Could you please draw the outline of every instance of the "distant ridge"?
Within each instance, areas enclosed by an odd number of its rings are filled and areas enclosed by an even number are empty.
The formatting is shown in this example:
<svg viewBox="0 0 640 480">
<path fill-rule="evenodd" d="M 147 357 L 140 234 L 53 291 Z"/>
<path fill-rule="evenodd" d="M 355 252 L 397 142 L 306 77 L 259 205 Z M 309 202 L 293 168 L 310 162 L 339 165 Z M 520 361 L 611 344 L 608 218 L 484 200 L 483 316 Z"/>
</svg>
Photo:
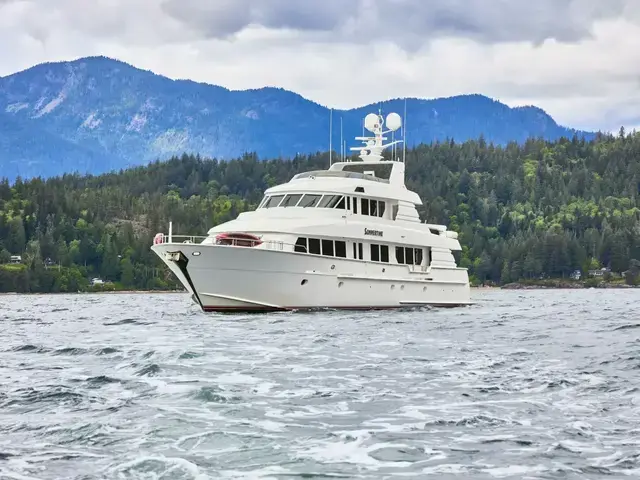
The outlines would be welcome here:
<svg viewBox="0 0 640 480">
<path fill-rule="evenodd" d="M 66 62 L 44 63 L 0 79 L 0 177 L 47 177 L 75 171 L 96 174 L 146 163 L 186 152 L 224 159 L 238 156 L 246 152 L 257 152 L 262 159 L 328 150 L 328 108 L 282 88 L 266 87 L 248 90 L 237 90 L 186 80 L 173 80 L 108 57 L 96 56 Z M 535 106 L 511 108 L 500 102 L 478 94 L 435 99 L 407 98 L 408 145 L 453 139 L 459 142 L 483 136 L 486 141 L 495 143 L 522 142 L 531 137 L 542 137 L 549 140 L 576 135 L 592 138 L 593 133 L 578 131 L 558 125 L 546 112 Z M 334 110 L 334 120 L 343 118 L 344 138 L 349 146 L 355 146 L 353 137 L 361 134 L 361 123 L 364 115 L 381 107 L 386 112 L 404 110 L 404 98 L 396 98 L 348 110 Z M 340 131 L 338 126 L 333 133 L 334 150 L 339 151 Z"/>
</svg>

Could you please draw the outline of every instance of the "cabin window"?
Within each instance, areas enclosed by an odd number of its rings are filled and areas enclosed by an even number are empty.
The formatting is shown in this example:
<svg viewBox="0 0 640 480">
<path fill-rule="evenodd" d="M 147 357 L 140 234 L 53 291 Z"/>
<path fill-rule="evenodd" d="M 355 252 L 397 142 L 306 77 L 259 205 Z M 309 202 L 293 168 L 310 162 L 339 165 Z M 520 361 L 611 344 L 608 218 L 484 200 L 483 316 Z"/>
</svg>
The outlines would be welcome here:
<svg viewBox="0 0 640 480">
<path fill-rule="evenodd" d="M 294 247 L 294 251 L 297 252 L 302 253 L 306 253 L 308 252 L 307 245 L 307 238 L 299 237 L 296 242 Z"/>
<path fill-rule="evenodd" d="M 398 214 L 399 206 L 400 205 L 394 204 L 392 208 L 392 219 L 395 220 L 396 220 Z"/>
<path fill-rule="evenodd" d="M 389 263 L 389 249 L 388 245 L 371 244 L 370 247 L 371 257 L 371 261 L 375 261 L 380 262 Z"/>
<path fill-rule="evenodd" d="M 321 254 L 320 241 L 319 239 L 308 238 L 308 247 L 309 253 L 319 255 Z"/>
<path fill-rule="evenodd" d="M 404 264 L 405 262 L 404 251 L 404 247 L 396 247 L 396 260 L 398 264 Z"/>
<path fill-rule="evenodd" d="M 351 197 L 346 197 L 346 209 L 349 210 L 351 209 L 350 200 L 351 202 Z"/>
<path fill-rule="evenodd" d="M 303 195 L 299 194 L 290 194 L 285 197 L 280 206 L 283 207 L 294 207 L 299 202 Z"/>
<path fill-rule="evenodd" d="M 414 249 L 412 248 L 406 248 L 405 251 L 405 262 L 410 265 L 413 265 L 414 263 Z"/>
<path fill-rule="evenodd" d="M 319 203 L 317 208 L 334 208 L 343 197 L 344 196 L 338 195 L 325 195 Z"/>
<path fill-rule="evenodd" d="M 268 200 L 264 203 L 263 208 L 273 208 L 278 206 L 281 201 L 284 197 L 284 195 L 272 195 L 274 196 L 270 196 Z"/>
<path fill-rule="evenodd" d="M 322 241 L 322 255 L 327 256 L 334 256 L 334 244 L 332 240 L 328 240 L 324 239 Z"/>
<path fill-rule="evenodd" d="M 326 208 L 328 203 L 331 202 L 334 197 L 335 196 L 329 195 L 324 195 L 318 204 L 318 208 Z"/>
<path fill-rule="evenodd" d="M 299 237 L 296 242 L 294 248 L 294 252 L 305 253 L 309 253 L 317 255 L 330 256 L 334 256 L 342 258 L 347 258 L 347 253 L 346 242 L 344 241 L 324 239 L 319 239 Z"/>
<path fill-rule="evenodd" d="M 299 203 L 298 206 L 307 208 L 314 207 L 317 205 L 322 195 L 319 195 L 305 194 Z"/>
<path fill-rule="evenodd" d="M 356 259 L 362 260 L 363 258 L 363 245 L 362 243 L 354 242 L 353 245 L 353 258 Z"/>
<path fill-rule="evenodd" d="M 398 264 L 417 265 L 421 265 L 423 260 L 424 253 L 422 248 L 406 247 L 401 247 L 397 246 L 396 249 L 396 259 Z"/>
<path fill-rule="evenodd" d="M 372 199 L 361 198 L 361 214 L 364 215 L 382 217 L 384 214 L 386 205 L 384 201 L 380 201 Z M 354 203 L 354 213 L 357 213 L 357 203 Z"/>
<path fill-rule="evenodd" d="M 362 198 L 361 201 L 361 209 L 362 215 L 369 215 L 369 199 Z"/>
<path fill-rule="evenodd" d="M 419 248 L 416 248 L 415 251 L 415 264 L 417 265 L 421 265 L 423 260 L 423 249 Z"/>
<path fill-rule="evenodd" d="M 341 209 L 345 209 L 345 197 L 341 197 L 339 201 L 336 204 L 334 208 Z"/>
<path fill-rule="evenodd" d="M 381 245 L 380 248 L 380 253 L 381 261 L 387 263 L 389 263 L 389 247 L 386 245 Z"/>
<path fill-rule="evenodd" d="M 357 214 L 358 212 L 358 199 L 357 197 L 353 197 L 353 210 L 354 214 Z"/>
</svg>

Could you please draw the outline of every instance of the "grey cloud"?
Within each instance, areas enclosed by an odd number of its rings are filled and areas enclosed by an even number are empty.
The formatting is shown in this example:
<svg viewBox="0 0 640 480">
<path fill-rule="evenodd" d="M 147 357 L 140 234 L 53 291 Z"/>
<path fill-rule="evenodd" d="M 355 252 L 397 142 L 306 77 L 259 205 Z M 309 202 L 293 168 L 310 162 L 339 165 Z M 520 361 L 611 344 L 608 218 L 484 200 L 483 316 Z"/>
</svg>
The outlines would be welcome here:
<svg viewBox="0 0 640 480">
<path fill-rule="evenodd" d="M 405 25 L 404 31 L 422 32 L 424 36 L 461 36 L 488 43 L 515 41 L 526 41 L 537 43 L 552 38 L 562 42 L 573 42 L 589 36 L 593 23 L 600 19 L 622 15 L 626 3 L 632 5 L 635 0 L 544 0 L 440 0 L 429 2 L 417 0 L 388 0 L 384 3 L 396 6 L 383 18 L 395 25 Z"/>
<path fill-rule="evenodd" d="M 326 0 L 322 1 L 312 0 L 293 1 L 289 0 L 217 0 L 213 2 L 204 2 L 200 0 L 163 0 L 162 7 L 166 13 L 190 26 L 197 28 L 208 37 L 225 38 L 240 31 L 251 24 L 255 24 L 277 29 L 284 28 L 306 31 L 331 31 L 339 25 L 341 18 L 341 14 L 345 9 L 345 4 L 353 3 L 353 0 Z"/>
<path fill-rule="evenodd" d="M 640 22 L 640 0 L 113 0 L 109 2 L 80 0 L 0 0 L 0 25 L 4 9 L 20 6 L 20 10 L 30 12 L 17 21 L 36 39 L 46 38 L 46 32 L 60 26 L 100 37 L 124 38 L 131 43 L 153 43 L 158 44 L 212 38 L 227 39 L 250 25 L 261 25 L 268 28 L 297 30 L 313 41 L 325 42 L 370 43 L 373 38 L 391 41 L 408 50 L 417 50 L 433 39 L 441 37 L 461 37 L 484 43 L 495 43 L 520 41 L 540 43 L 549 38 L 562 42 L 574 42 L 589 36 L 595 23 L 601 19 L 624 16 L 628 20 Z"/>
<path fill-rule="evenodd" d="M 164 0 L 163 7 L 168 14 L 199 30 L 208 37 L 223 38 L 238 32 L 250 24 L 257 24 L 272 28 L 288 28 L 326 34 L 325 40 L 359 42 L 368 42 L 373 37 L 393 40 L 405 47 L 417 47 L 432 38 L 444 36 L 464 37 L 487 43 L 522 41 L 539 43 L 552 38 L 562 42 L 574 42 L 589 36 L 594 23 L 598 20 L 622 15 L 639 17 L 640 2 L 636 0 L 294 0 L 217 0 L 213 2 L 198 0 Z"/>
</svg>

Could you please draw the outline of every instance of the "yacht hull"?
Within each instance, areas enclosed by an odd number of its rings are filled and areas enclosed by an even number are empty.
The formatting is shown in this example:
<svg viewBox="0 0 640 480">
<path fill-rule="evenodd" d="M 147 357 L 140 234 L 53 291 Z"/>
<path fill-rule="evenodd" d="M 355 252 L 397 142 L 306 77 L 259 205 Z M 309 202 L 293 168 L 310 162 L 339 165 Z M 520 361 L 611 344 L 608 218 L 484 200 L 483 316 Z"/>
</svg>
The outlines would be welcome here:
<svg viewBox="0 0 640 480">
<path fill-rule="evenodd" d="M 172 271 L 205 312 L 259 312 L 326 308 L 347 309 L 387 309 L 426 305 L 442 307 L 454 307 L 470 305 L 470 291 L 466 269 L 452 268 L 432 268 L 428 271 L 412 271 L 410 266 L 358 261 L 344 258 L 326 257 L 283 251 L 248 247 L 171 243 L 155 244 L 152 249 Z"/>
</svg>

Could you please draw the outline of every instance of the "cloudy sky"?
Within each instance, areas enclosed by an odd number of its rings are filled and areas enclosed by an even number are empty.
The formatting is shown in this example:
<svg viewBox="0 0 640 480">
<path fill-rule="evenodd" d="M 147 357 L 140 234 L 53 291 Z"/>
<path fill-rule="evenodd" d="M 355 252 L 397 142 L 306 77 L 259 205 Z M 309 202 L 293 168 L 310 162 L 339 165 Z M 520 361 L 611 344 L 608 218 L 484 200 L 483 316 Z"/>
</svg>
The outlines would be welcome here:
<svg viewBox="0 0 640 480">
<path fill-rule="evenodd" d="M 545 109 L 560 123 L 577 128 L 617 131 L 620 125 L 640 130 L 640 0 L 0 0 L 0 77 L 42 62 L 68 60 L 90 55 L 108 55 L 173 78 L 187 78 L 237 89 L 268 86 L 288 88 L 320 103 L 338 108 L 350 108 L 383 99 L 408 96 L 428 98 L 480 92 L 511 105 L 533 104 Z"/>
</svg>

